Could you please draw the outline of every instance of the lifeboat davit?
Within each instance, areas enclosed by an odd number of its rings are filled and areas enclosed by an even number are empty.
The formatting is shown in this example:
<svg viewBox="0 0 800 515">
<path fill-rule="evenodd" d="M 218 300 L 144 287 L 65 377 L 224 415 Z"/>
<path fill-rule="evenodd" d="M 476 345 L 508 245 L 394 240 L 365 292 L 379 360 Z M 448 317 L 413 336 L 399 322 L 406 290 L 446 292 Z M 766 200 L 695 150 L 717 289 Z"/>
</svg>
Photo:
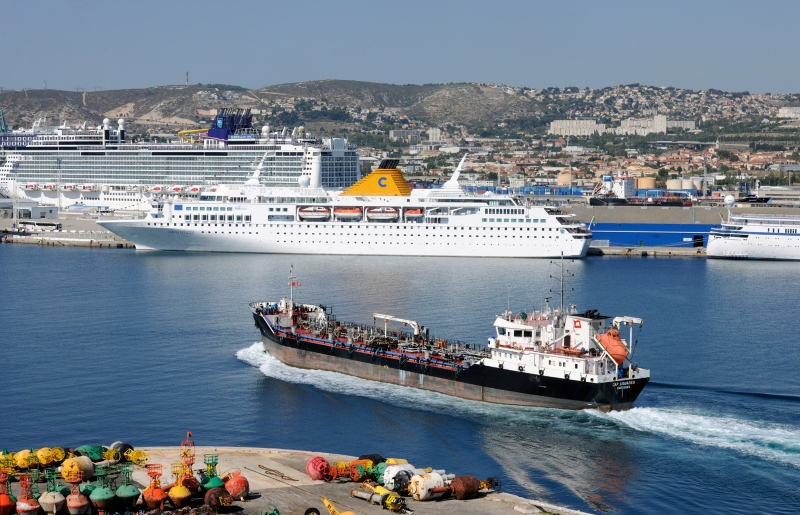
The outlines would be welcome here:
<svg viewBox="0 0 800 515">
<path fill-rule="evenodd" d="M 338 219 L 353 219 L 362 217 L 362 212 L 360 208 L 334 208 L 334 216 Z"/>
<path fill-rule="evenodd" d="M 328 208 L 316 206 L 311 206 L 309 207 L 303 207 L 299 209 L 299 215 L 301 219 L 308 220 L 323 220 L 329 218 L 330 212 Z"/>
<path fill-rule="evenodd" d="M 608 353 L 617 364 L 622 364 L 627 357 L 628 353 L 626 346 L 621 339 L 619 329 L 610 329 L 604 334 L 597 337 L 598 342 L 603 346 Z"/>
<path fill-rule="evenodd" d="M 406 209 L 405 212 L 405 216 L 408 218 L 413 218 L 422 217 L 423 213 L 421 208 L 413 208 L 411 209 Z"/>
<path fill-rule="evenodd" d="M 399 217 L 397 208 L 387 207 L 382 207 L 378 208 L 367 208 L 367 217 L 372 220 L 395 220 Z"/>
</svg>

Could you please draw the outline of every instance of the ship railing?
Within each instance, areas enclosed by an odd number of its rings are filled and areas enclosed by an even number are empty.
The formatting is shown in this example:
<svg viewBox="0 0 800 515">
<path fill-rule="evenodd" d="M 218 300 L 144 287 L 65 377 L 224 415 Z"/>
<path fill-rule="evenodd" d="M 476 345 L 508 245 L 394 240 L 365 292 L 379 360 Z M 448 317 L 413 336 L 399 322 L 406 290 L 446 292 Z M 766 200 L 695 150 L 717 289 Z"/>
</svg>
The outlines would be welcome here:
<svg viewBox="0 0 800 515">
<path fill-rule="evenodd" d="M 456 370 L 461 367 L 459 364 L 439 360 L 432 358 L 427 358 L 416 356 L 409 356 L 405 354 L 388 351 L 379 351 L 382 356 L 394 356 L 400 359 L 412 360 L 416 360 L 421 364 L 435 365 Z M 371 354 L 378 351 L 377 349 L 359 345 L 353 343 L 341 342 L 316 337 L 309 335 L 296 335 L 306 340 L 315 341 L 342 347 L 347 349 L 360 350 Z M 291 334 L 291 327 L 285 326 L 275 328 L 285 334 Z"/>
</svg>

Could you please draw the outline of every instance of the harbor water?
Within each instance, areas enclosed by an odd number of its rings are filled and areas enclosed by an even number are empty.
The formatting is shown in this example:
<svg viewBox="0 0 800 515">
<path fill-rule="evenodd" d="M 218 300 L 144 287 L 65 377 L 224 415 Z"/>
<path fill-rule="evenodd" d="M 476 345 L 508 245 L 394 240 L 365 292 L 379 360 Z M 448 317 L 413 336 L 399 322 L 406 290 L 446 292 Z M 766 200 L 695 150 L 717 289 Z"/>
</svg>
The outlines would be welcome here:
<svg viewBox="0 0 800 515">
<path fill-rule="evenodd" d="M 4 245 L 0 247 L 2 278 L 2 419 L 0 446 L 13 451 L 28 447 L 106 444 L 119 439 L 139 445 L 178 445 L 189 429 L 198 445 L 261 446 L 358 455 L 375 452 L 460 474 L 502 477 L 504 490 L 586 511 L 614 513 L 797 513 L 800 509 L 800 386 L 794 309 L 800 304 L 800 276 L 797 263 L 603 257 L 568 262 L 567 302 L 608 315 L 629 315 L 644 318 L 633 361 L 652 370 L 652 380 L 631 411 L 607 414 L 491 405 L 324 372 L 290 368 L 264 354 L 247 303 L 254 300 L 276 300 L 288 293 L 287 276 L 291 263 L 301 285 L 295 289 L 296 300 L 331 305 L 338 319 L 371 324 L 373 311 L 417 320 L 439 337 L 484 344 L 497 314 L 543 308 L 545 296 L 557 305 L 559 266 L 549 260 L 302 256 L 180 253 Z"/>
</svg>

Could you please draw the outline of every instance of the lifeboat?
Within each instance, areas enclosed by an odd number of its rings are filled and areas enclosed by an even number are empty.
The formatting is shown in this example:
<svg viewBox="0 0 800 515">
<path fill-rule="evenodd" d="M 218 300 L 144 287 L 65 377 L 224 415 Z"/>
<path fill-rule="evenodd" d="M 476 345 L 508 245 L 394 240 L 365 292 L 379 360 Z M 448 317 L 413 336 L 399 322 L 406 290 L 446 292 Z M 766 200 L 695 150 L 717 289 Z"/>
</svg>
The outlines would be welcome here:
<svg viewBox="0 0 800 515">
<path fill-rule="evenodd" d="M 48 184 L 44 184 L 41 189 L 45 191 L 52 191 L 56 190 L 56 185 L 52 183 L 46 183 Z"/>
<path fill-rule="evenodd" d="M 151 191 L 154 193 L 160 193 L 164 192 L 164 187 L 162 186 L 155 186 L 151 188 Z"/>
<path fill-rule="evenodd" d="M 396 220 L 399 216 L 397 208 L 387 207 L 382 207 L 378 208 L 367 208 L 367 217 L 371 220 Z"/>
<path fill-rule="evenodd" d="M 360 208 L 334 208 L 334 214 L 335 218 L 340 219 L 350 219 L 361 218 L 362 212 Z"/>
<path fill-rule="evenodd" d="M 330 212 L 328 208 L 316 206 L 309 206 L 307 207 L 301 207 L 299 210 L 299 215 L 301 219 L 308 220 L 323 220 L 329 218 Z"/>
<path fill-rule="evenodd" d="M 619 329 L 610 329 L 604 334 L 597 337 L 597 341 L 601 344 L 611 357 L 617 364 L 622 364 L 627 357 L 628 353 L 626 346 L 621 339 Z"/>
<path fill-rule="evenodd" d="M 172 193 L 179 193 L 183 191 L 185 187 L 181 186 L 174 186 L 169 189 L 169 191 Z"/>
<path fill-rule="evenodd" d="M 76 191 L 78 187 L 74 184 L 63 184 L 65 185 L 61 185 L 60 189 L 63 191 L 67 192 L 72 191 Z"/>
<path fill-rule="evenodd" d="M 405 209 L 405 214 L 406 218 L 415 218 L 422 217 L 423 215 L 423 210 L 420 208 L 414 208 L 410 209 Z"/>
<path fill-rule="evenodd" d="M 89 192 L 94 191 L 98 188 L 93 184 L 84 184 L 80 186 L 80 191 Z"/>
<path fill-rule="evenodd" d="M 561 347 L 560 348 L 556 348 L 553 352 L 570 356 L 580 356 L 586 352 L 578 348 L 567 348 Z"/>
<path fill-rule="evenodd" d="M 37 184 L 33 183 L 31 183 L 23 185 L 23 189 L 28 190 L 39 190 L 39 186 Z"/>
<path fill-rule="evenodd" d="M 188 188 L 188 192 L 191 194 L 198 194 L 202 191 L 202 187 L 200 186 L 190 186 L 192 187 Z"/>
</svg>

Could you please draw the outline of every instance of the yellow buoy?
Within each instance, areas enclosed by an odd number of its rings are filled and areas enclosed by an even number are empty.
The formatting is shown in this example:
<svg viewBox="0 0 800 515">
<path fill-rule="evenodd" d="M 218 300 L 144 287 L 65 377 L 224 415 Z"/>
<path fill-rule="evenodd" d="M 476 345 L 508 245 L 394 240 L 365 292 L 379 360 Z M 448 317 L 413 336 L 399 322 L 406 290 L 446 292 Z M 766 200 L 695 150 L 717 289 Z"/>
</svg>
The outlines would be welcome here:
<svg viewBox="0 0 800 515">
<path fill-rule="evenodd" d="M 80 472 L 81 474 L 82 480 L 87 481 L 94 477 L 94 465 L 91 460 L 91 459 L 85 456 L 81 456 L 77 457 L 65 459 L 62 465 L 62 476 L 66 481 L 71 472 Z"/>
<path fill-rule="evenodd" d="M 408 461 L 404 459 L 388 458 L 386 461 L 387 465 L 401 465 L 408 464 Z"/>
<path fill-rule="evenodd" d="M 28 465 L 28 459 L 30 455 L 30 450 L 26 449 L 21 451 L 14 454 L 13 459 L 14 463 L 17 468 L 23 469 L 27 469 Z"/>
<path fill-rule="evenodd" d="M 35 451 L 36 457 L 38 458 L 40 466 L 43 468 L 47 468 L 52 466 L 54 461 L 52 451 L 50 448 L 44 447 L 46 448 L 41 448 Z"/>
</svg>

